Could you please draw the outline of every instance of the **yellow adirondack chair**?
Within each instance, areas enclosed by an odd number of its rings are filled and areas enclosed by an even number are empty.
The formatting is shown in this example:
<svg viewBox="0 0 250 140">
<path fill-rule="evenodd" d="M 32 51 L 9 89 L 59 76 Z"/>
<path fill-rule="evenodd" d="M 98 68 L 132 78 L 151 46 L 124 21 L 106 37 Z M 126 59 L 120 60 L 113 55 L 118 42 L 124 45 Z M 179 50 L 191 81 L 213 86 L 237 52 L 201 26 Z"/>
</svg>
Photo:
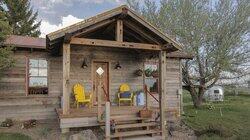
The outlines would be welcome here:
<svg viewBox="0 0 250 140">
<path fill-rule="evenodd" d="M 120 107 L 120 103 L 123 101 L 124 102 L 129 101 L 131 106 L 132 106 L 133 102 L 133 94 L 134 93 L 130 92 L 130 88 L 128 84 L 122 84 L 120 87 L 118 95 L 118 104 Z M 122 94 L 127 94 L 124 98 L 122 95 Z"/>
<path fill-rule="evenodd" d="M 86 93 L 84 87 L 80 84 L 75 84 L 73 87 L 73 91 L 75 98 L 75 102 L 77 106 L 78 109 L 79 107 L 79 103 L 86 104 L 88 104 L 89 108 L 91 105 L 92 94 L 90 93 Z"/>
</svg>

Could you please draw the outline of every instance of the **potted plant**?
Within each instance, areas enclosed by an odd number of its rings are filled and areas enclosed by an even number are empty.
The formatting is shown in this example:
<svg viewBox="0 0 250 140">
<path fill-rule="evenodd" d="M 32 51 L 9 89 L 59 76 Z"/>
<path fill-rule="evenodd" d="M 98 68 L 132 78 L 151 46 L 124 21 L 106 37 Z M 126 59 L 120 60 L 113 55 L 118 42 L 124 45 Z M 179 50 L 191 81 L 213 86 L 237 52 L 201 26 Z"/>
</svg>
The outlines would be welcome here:
<svg viewBox="0 0 250 140">
<path fill-rule="evenodd" d="M 145 70 L 145 74 L 147 78 L 148 77 L 152 76 L 152 70 L 149 68 Z"/>
<path fill-rule="evenodd" d="M 154 77 L 159 77 L 159 72 L 156 70 L 155 70 L 150 74 Z"/>
</svg>

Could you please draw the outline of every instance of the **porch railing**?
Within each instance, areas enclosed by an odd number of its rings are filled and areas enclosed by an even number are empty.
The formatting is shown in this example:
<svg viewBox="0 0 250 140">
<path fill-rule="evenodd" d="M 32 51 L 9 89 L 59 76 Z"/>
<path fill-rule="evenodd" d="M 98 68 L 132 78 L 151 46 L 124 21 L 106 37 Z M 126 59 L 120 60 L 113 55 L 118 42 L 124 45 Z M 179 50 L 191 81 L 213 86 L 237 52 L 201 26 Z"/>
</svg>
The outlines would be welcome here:
<svg viewBox="0 0 250 140">
<path fill-rule="evenodd" d="M 110 102 L 108 95 L 106 91 L 102 85 L 103 92 L 105 96 L 106 101 L 109 102 Z"/>
<path fill-rule="evenodd" d="M 153 99 L 159 103 L 159 100 L 148 90 L 147 85 L 144 85 L 144 89 L 146 93 L 147 94 L 149 94 L 152 98 L 153 96 Z"/>
</svg>

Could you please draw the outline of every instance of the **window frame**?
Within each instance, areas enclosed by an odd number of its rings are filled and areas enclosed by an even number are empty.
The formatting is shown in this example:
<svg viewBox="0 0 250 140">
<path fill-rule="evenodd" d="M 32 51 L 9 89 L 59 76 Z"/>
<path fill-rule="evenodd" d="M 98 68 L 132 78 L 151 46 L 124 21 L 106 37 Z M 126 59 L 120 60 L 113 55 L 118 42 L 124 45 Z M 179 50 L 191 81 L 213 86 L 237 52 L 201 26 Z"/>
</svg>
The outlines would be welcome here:
<svg viewBox="0 0 250 140">
<path fill-rule="evenodd" d="M 145 86 L 146 84 L 146 79 L 156 79 L 157 85 L 157 92 L 151 92 L 149 88 L 149 92 L 152 94 L 159 94 L 160 87 L 159 83 L 160 83 L 159 79 L 160 81 L 159 74 L 158 77 L 148 77 L 144 74 L 143 75 L 143 82 Z M 157 67 L 158 75 L 159 73 L 159 60 L 146 60 L 143 64 L 143 72 L 145 72 L 146 69 L 145 68 L 146 65 L 156 65 Z"/>
<path fill-rule="evenodd" d="M 26 96 L 48 96 L 49 94 L 49 62 L 47 58 L 37 57 L 26 57 Z M 42 77 L 46 78 L 47 77 L 47 87 L 46 85 L 48 92 L 47 90 L 47 94 L 29 94 L 29 89 L 30 87 L 34 87 L 35 86 L 30 86 L 30 77 Z M 31 59 L 38 60 L 46 60 L 47 64 L 47 76 L 34 76 L 30 76 L 30 61 Z M 39 64 L 38 62 L 38 67 L 34 67 L 34 68 L 38 68 L 38 75 L 39 73 Z M 45 69 L 45 67 L 42 68 Z"/>
</svg>

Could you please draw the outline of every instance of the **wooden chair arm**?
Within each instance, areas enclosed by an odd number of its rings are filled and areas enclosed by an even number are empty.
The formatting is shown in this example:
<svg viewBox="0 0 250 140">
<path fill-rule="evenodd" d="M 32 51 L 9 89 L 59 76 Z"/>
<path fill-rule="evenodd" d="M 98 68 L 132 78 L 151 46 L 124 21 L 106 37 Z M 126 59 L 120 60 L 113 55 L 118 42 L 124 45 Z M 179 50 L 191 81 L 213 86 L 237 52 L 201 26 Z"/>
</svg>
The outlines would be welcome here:
<svg viewBox="0 0 250 140">
<path fill-rule="evenodd" d="M 118 92 L 118 99 L 120 99 L 120 92 Z"/>
</svg>

